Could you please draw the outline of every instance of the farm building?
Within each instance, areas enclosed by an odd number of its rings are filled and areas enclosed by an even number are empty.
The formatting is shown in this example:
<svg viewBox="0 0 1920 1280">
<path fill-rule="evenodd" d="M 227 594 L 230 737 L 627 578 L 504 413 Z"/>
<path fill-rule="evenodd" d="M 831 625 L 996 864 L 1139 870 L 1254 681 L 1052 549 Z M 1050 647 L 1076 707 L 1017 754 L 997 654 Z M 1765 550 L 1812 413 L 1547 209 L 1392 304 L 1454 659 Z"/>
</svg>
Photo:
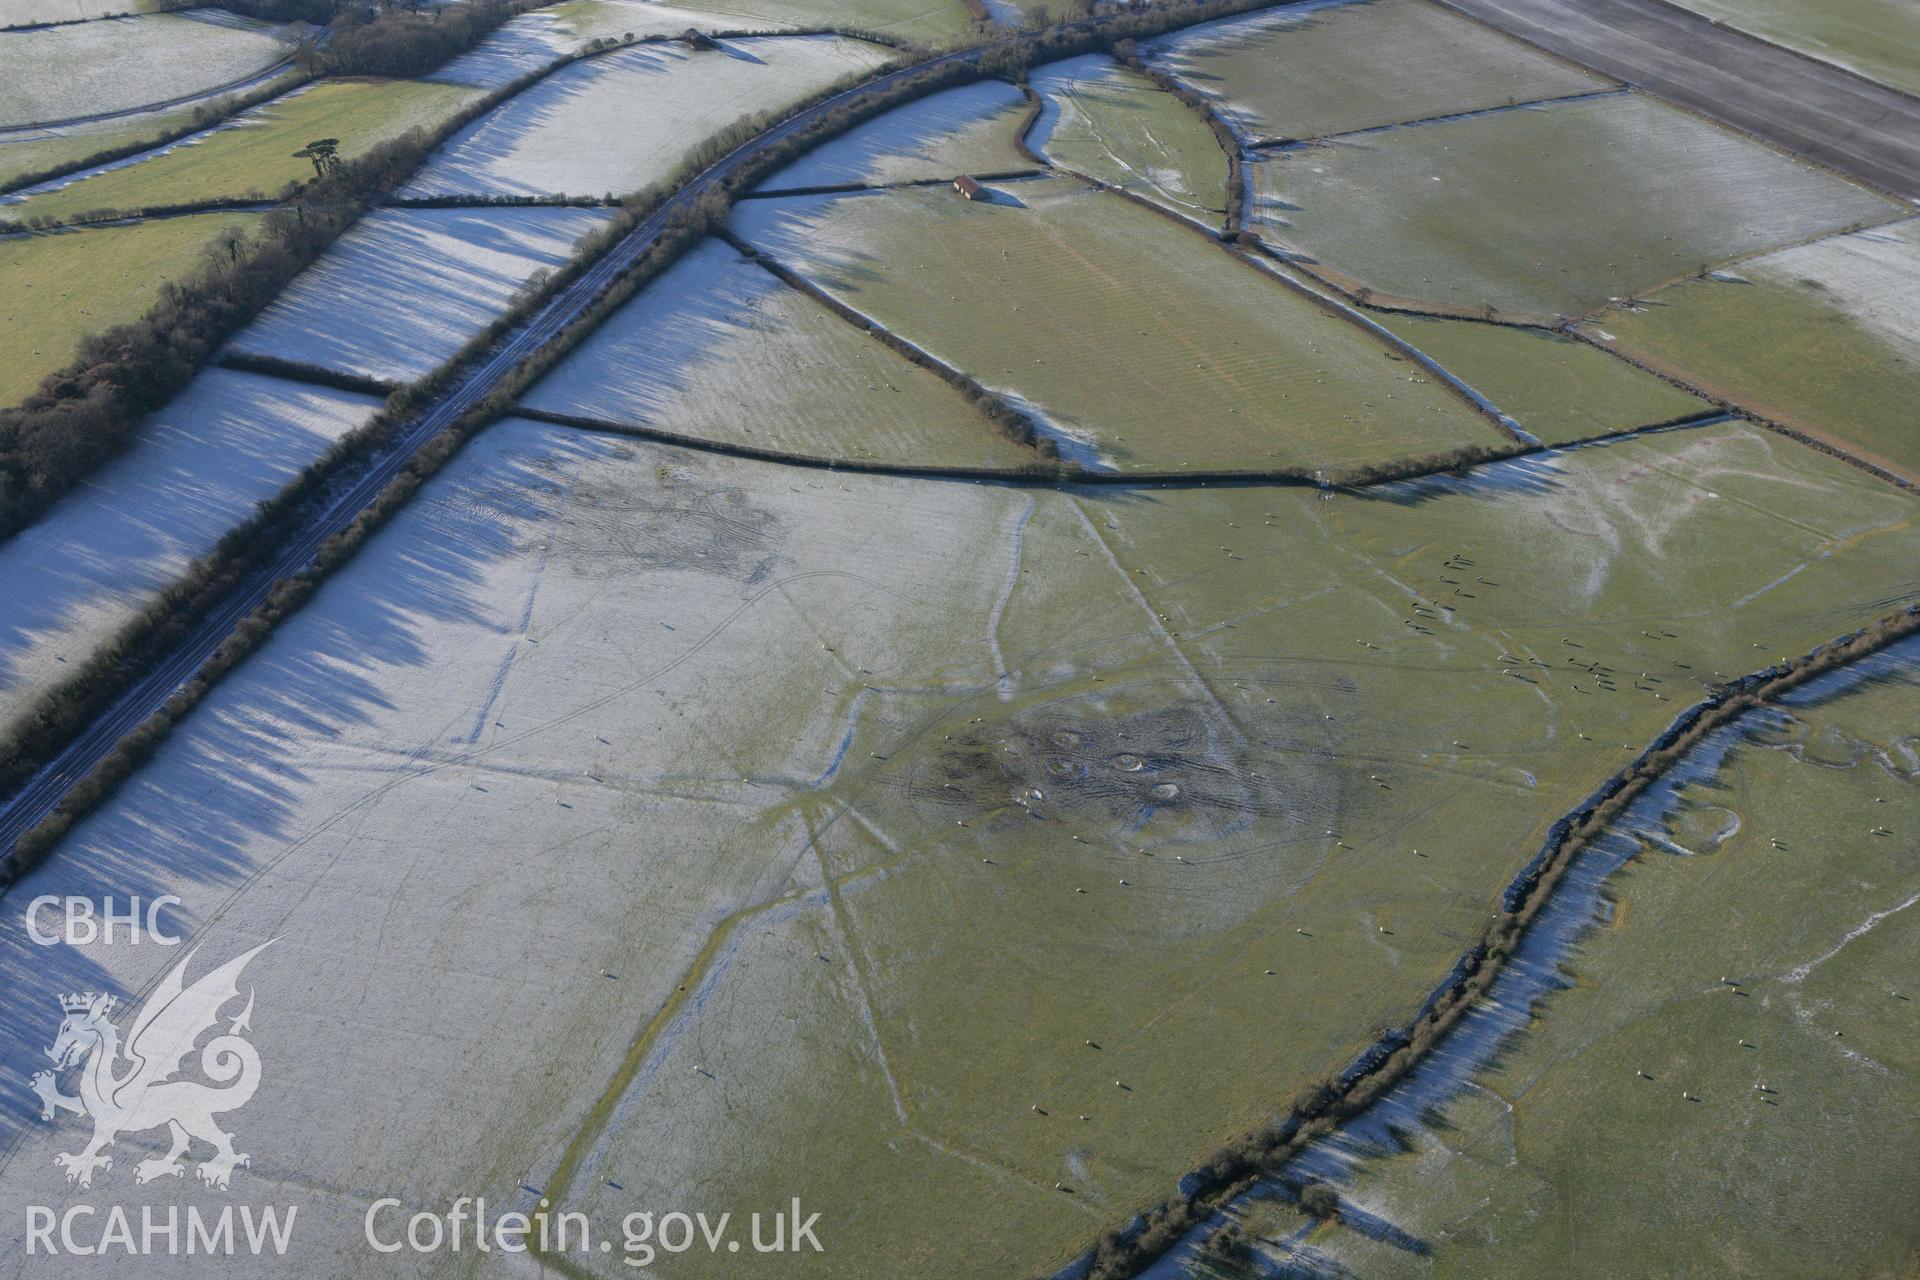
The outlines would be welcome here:
<svg viewBox="0 0 1920 1280">
<path fill-rule="evenodd" d="M 970 201 L 980 199 L 983 194 L 983 188 L 975 179 L 966 175 L 961 175 L 955 178 L 952 185 L 957 192 Z"/>
</svg>

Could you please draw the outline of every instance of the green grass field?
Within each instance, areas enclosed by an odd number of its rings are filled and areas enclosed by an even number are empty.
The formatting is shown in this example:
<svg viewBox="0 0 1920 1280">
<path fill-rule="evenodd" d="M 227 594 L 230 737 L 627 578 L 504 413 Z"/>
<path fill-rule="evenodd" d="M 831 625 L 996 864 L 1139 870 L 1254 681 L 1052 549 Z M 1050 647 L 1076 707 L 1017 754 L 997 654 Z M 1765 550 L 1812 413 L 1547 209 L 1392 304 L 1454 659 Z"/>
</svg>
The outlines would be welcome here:
<svg viewBox="0 0 1920 1280">
<path fill-rule="evenodd" d="M 274 196 L 288 183 L 313 177 L 312 163 L 292 155 L 315 138 L 339 138 L 341 156 L 347 159 L 416 127 L 431 128 L 479 93 L 467 87 L 419 81 L 355 80 L 328 80 L 247 113 L 244 125 L 220 130 L 193 144 L 138 162 L 91 176 L 0 209 L 0 218 L 65 217 L 94 210 L 164 206 L 251 195 Z"/>
<path fill-rule="evenodd" d="M 771 1201 L 802 1164 L 843 1250 L 833 1274 L 970 1274 L 1044 1272 L 1353 1051 L 1443 972 L 1549 823 L 1670 719 L 1715 670 L 1743 670 L 1884 610 L 1883 585 L 1920 541 L 1907 500 L 1816 455 L 1742 428 L 1716 428 L 1569 454 L 1545 474 L 1515 463 L 1483 478 L 1369 501 L 1243 490 L 993 499 L 960 521 L 944 496 L 903 527 L 886 490 L 850 479 L 829 520 L 852 544 L 913 562 L 933 529 L 969 529 L 960 559 L 985 562 L 940 586 L 946 639 L 981 634 L 989 653 L 946 655 L 871 566 L 861 591 L 907 612 L 888 636 L 819 618 L 765 660 L 807 670 L 753 714 L 787 716 L 818 687 L 852 712 L 822 714 L 802 741 L 853 729 L 832 780 L 735 827 L 806 852 L 792 897 L 721 920 L 680 977 L 687 992 L 637 1038 L 611 1103 L 582 1130 L 595 1153 L 568 1185 L 569 1202 L 603 1212 L 621 1198 L 681 1185 L 724 1187 L 731 1203 Z M 796 548 L 813 518 L 775 499 L 782 477 L 708 463 L 712 485 L 768 512 Z M 732 711 L 703 719 L 699 757 L 719 769 L 739 757 Z M 1402 625 L 1409 593 L 1452 603 L 1427 635 Z M 1610 692 L 1567 661 L 1574 654 L 1629 674 Z M 1464 549 L 1475 563 L 1454 595 L 1448 558 Z M 834 660 L 869 671 L 856 682 L 832 678 Z M 992 1234 L 959 1230 L 969 1217 L 1001 1224 Z M 1001 529 L 1002 554 L 986 552 L 982 529 Z M 672 682 L 707 688 L 698 669 Z"/>
<path fill-rule="evenodd" d="M 183 108 L 170 112 L 145 114 L 132 121 L 111 121 L 62 129 L 58 133 L 9 135 L 0 139 L 0 184 L 11 183 L 21 176 L 76 164 L 110 148 L 151 141 L 163 131 L 192 123 L 193 109 Z"/>
<path fill-rule="evenodd" d="M 1834 63 L 1909 93 L 1920 93 L 1920 9 L 1906 0 L 1826 0 L 1814 5 L 1793 0 L 1675 0 L 1683 6 L 1761 38 Z"/>
<path fill-rule="evenodd" d="M 1019 12 L 1027 22 L 1043 21 L 1057 21 L 1074 16 L 1075 0 L 1005 0 L 1011 7 Z"/>
<path fill-rule="evenodd" d="M 1253 136 L 1302 139 L 1416 119 L 1609 88 L 1612 82 L 1572 66 L 1422 0 L 1373 0 L 1317 9 L 1296 16 L 1282 12 L 1209 24 L 1157 42 L 1156 61 L 1191 85 L 1218 98 Z"/>
<path fill-rule="evenodd" d="M 1199 113 L 1147 79 L 1101 56 L 1088 56 L 1034 69 L 1029 83 L 1049 103 L 1029 143 L 1056 164 L 1097 181 L 1125 189 L 1216 227 L 1224 213 L 1228 167 L 1225 153 Z"/>
<path fill-rule="evenodd" d="M 1824 241 L 1740 264 L 1728 277 L 1686 281 L 1652 295 L 1642 308 L 1608 310 L 1587 329 L 1637 357 L 1920 482 L 1920 337 L 1920 223 L 1908 223 Z"/>
<path fill-rule="evenodd" d="M 14 405 L 27 396 L 46 375 L 68 364 L 81 337 L 138 317 L 153 304 L 163 283 L 189 274 L 226 228 L 247 229 L 255 215 L 210 214 L 72 232 L 0 239 L 0 273 L 8 283 L 0 304 L 0 405 Z"/>
<path fill-rule="evenodd" d="M 1392 314 L 1375 316 L 1382 324 L 1440 362 L 1546 444 L 1561 444 L 1712 411 L 1713 406 L 1589 345 L 1545 332 L 1479 323 Z"/>
<path fill-rule="evenodd" d="M 1636 93 L 1396 130 L 1273 156 L 1260 167 L 1262 234 L 1317 261 L 1325 271 L 1379 295 L 1475 312 L 1491 306 L 1508 318 L 1548 320 L 1585 315 L 1615 298 L 1631 297 L 1736 257 L 1896 217 L 1901 205 Z"/>
<path fill-rule="evenodd" d="M 1437 1249 L 1419 1259 L 1340 1228 L 1322 1228 L 1306 1241 L 1366 1277 L 1515 1278 L 1582 1273 L 1599 1257 L 1618 1275 L 1856 1277 L 1909 1275 L 1920 1244 L 1911 1198 L 1920 1176 L 1920 971 L 1920 868 L 1910 838 L 1920 821 L 1920 778 L 1913 753 L 1920 674 L 1910 661 L 1900 673 L 1814 706 L 1796 706 L 1786 727 L 1754 726 L 1716 774 L 1681 791 L 1683 807 L 1663 832 L 1693 856 L 1650 847 L 1610 881 L 1614 917 L 1577 947 L 1574 986 L 1539 1005 L 1532 1025 L 1407 1154 L 1364 1165 L 1350 1197 Z"/>
<path fill-rule="evenodd" d="M 1038 407 L 1064 439 L 1063 452 L 1085 450 L 1122 469 L 1323 467 L 1331 471 L 1369 462 L 1505 440 L 1461 399 L 1413 373 L 1378 341 L 1154 212 L 1064 178 L 1000 184 L 1002 202 L 967 202 L 945 188 L 751 202 L 735 210 L 738 232 L 903 337 Z"/>
<path fill-rule="evenodd" d="M 78 163 L 111 147 L 145 141 L 155 136 L 154 128 L 143 122 L 140 126 L 121 128 L 99 132 L 19 138 L 0 143 L 0 183 L 11 183 L 20 177 Z M 171 123 L 185 123 L 189 116 L 183 112 L 165 118 Z"/>
</svg>

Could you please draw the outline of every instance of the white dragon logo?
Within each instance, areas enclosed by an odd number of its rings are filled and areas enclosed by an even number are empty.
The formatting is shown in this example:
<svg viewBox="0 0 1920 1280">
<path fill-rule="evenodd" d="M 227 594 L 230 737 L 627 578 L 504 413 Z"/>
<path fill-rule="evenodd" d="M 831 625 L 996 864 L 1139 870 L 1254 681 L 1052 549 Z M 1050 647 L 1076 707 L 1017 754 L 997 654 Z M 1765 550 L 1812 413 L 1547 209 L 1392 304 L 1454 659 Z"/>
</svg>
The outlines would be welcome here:
<svg viewBox="0 0 1920 1280">
<path fill-rule="evenodd" d="M 184 974 L 195 952 L 190 951 L 164 978 L 133 1019 L 123 1052 L 119 1032 L 107 1017 L 115 1002 L 111 996 L 90 992 L 60 997 L 65 1016 L 54 1044 L 46 1051 L 56 1068 L 35 1073 L 30 1083 L 42 1102 L 41 1120 L 52 1120 L 63 1110 L 91 1116 L 95 1126 L 92 1138 L 81 1152 L 54 1156 L 70 1183 L 90 1187 L 95 1170 L 111 1170 L 112 1158 L 100 1153 L 120 1135 L 165 1126 L 170 1130 L 171 1148 L 164 1157 L 139 1161 L 134 1172 L 137 1184 L 162 1176 L 180 1176 L 193 1138 L 214 1146 L 215 1154 L 195 1170 L 200 1180 L 214 1188 L 227 1190 L 234 1167 L 252 1163 L 213 1119 L 216 1114 L 237 1110 L 253 1097 L 262 1073 L 259 1055 L 241 1033 L 249 1029 L 254 997 L 249 989 L 245 1010 L 200 1050 L 200 1070 L 221 1089 L 192 1080 L 172 1080 L 202 1035 L 219 1021 L 220 1010 L 240 995 L 236 982 L 241 971 L 270 941 L 250 950 L 184 988 Z M 57 1073 L 81 1064 L 78 1096 L 65 1095 L 57 1086 Z"/>
</svg>

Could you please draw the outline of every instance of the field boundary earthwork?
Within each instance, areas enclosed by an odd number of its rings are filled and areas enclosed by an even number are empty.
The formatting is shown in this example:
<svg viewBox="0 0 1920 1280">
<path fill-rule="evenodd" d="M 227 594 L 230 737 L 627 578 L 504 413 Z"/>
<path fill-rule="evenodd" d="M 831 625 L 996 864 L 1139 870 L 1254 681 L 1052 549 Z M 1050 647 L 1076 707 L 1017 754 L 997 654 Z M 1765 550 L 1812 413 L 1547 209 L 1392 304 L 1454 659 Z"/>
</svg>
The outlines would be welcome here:
<svg viewBox="0 0 1920 1280">
<path fill-rule="evenodd" d="M 1137 1280 L 1215 1213 L 1307 1147 L 1374 1102 L 1417 1067 L 1484 995 L 1552 896 L 1576 855 L 1601 835 L 1627 806 L 1711 733 L 1819 675 L 1848 666 L 1920 631 L 1920 606 L 1909 606 L 1867 627 L 1842 635 L 1799 656 L 1716 686 L 1705 699 L 1682 711 L 1664 732 L 1551 827 L 1541 847 L 1509 883 L 1480 939 L 1462 952 L 1455 965 L 1406 1020 L 1387 1031 L 1333 1079 L 1302 1091 L 1282 1121 L 1231 1142 L 1180 1180 L 1180 1189 L 1124 1226 L 1109 1231 L 1084 1261 L 1083 1280 Z"/>
<path fill-rule="evenodd" d="M 220 676 L 250 652 L 481 426 L 510 409 L 513 397 L 716 220 L 733 195 L 794 155 L 880 112 L 954 84 L 1003 76 L 1035 61 L 1102 49 L 1127 36 L 1170 30 L 1236 12 L 1275 7 L 1269 0 L 1197 0 L 1177 10 L 1130 11 L 1066 22 L 943 54 L 805 99 L 749 138 L 724 129 L 697 150 L 678 185 L 654 187 L 587 249 L 434 375 L 398 394 L 355 438 L 361 444 L 355 481 L 336 454 L 332 468 L 316 466 L 264 508 L 266 515 L 224 539 L 220 550 L 163 593 L 162 600 L 11 729 L 11 743 L 0 744 L 9 798 L 0 808 L 0 884 L 14 881 L 147 757 Z M 248 550 L 270 515 L 284 533 L 267 548 Z M 370 440 L 400 440 L 375 454 Z M 298 519 L 319 503 L 304 529 Z"/>
</svg>

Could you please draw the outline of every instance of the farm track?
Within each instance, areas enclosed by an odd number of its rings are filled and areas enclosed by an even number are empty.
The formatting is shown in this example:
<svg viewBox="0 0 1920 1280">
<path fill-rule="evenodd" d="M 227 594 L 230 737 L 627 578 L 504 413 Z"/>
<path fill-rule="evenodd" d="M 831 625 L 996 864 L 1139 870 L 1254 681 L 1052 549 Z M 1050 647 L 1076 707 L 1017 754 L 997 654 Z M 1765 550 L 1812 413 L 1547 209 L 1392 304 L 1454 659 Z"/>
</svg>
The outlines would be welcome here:
<svg viewBox="0 0 1920 1280">
<path fill-rule="evenodd" d="M 1443 6 L 1600 73 L 1623 80 L 1778 147 L 1905 199 L 1920 200 L 1920 100 L 1841 69 L 1654 0 L 1435 0 Z"/>
<path fill-rule="evenodd" d="M 11 851 L 23 835 L 53 813 L 70 790 L 112 752 L 115 746 L 189 682 L 237 627 L 267 601 L 277 584 L 309 567 L 326 541 L 345 530 L 426 447 L 492 394 L 516 369 L 556 338 L 662 238 L 671 223 L 764 151 L 796 135 L 839 108 L 928 70 L 979 60 L 984 50 L 970 47 L 888 72 L 813 105 L 750 139 L 695 174 L 585 272 L 566 287 L 419 416 L 392 445 L 320 507 L 303 531 L 286 542 L 269 563 L 252 573 L 173 650 L 0 806 L 0 853 Z"/>
</svg>

